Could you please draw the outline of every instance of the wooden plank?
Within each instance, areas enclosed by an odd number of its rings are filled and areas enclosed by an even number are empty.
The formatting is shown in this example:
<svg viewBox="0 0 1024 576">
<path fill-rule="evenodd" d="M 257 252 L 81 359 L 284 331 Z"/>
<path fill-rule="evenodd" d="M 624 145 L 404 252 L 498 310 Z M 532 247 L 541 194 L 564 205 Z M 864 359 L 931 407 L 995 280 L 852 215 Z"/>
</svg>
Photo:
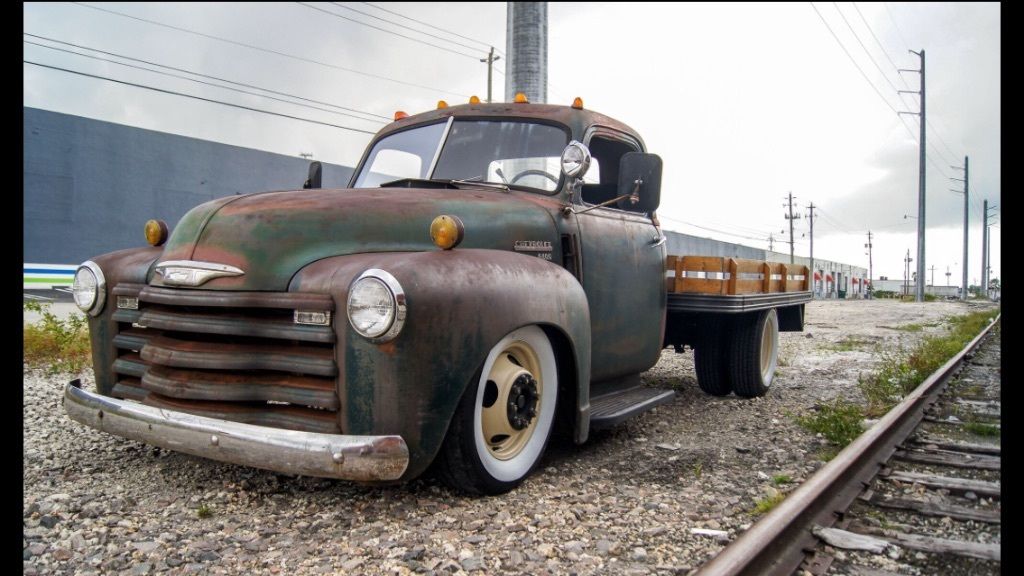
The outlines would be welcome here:
<svg viewBox="0 0 1024 576">
<path fill-rule="evenodd" d="M 1001 562 L 1001 546 L 997 543 L 980 543 L 945 539 L 871 528 L 858 523 L 857 532 L 885 540 L 905 548 L 919 551 L 943 554 L 943 553 L 994 561 Z"/>
<path fill-rule="evenodd" d="M 810 532 L 829 545 L 839 549 L 866 551 L 876 554 L 883 554 L 891 545 L 889 541 L 872 536 L 859 534 L 843 530 L 815 525 Z"/>
<path fill-rule="evenodd" d="M 738 264 L 735 258 L 730 258 L 728 261 L 728 267 L 730 275 L 726 292 L 727 294 L 734 295 L 739 293 L 737 285 L 739 281 L 738 274 Z"/>
<path fill-rule="evenodd" d="M 1001 454 L 1001 446 L 992 444 L 983 444 L 951 442 L 919 434 L 912 439 L 912 443 L 923 445 L 931 445 L 938 449 L 961 452 L 995 455 L 997 456 Z"/>
<path fill-rule="evenodd" d="M 674 292 L 682 292 L 683 272 L 683 261 L 680 257 L 675 263 L 674 267 L 675 275 Z"/>
<path fill-rule="evenodd" d="M 763 276 L 761 289 L 763 293 L 767 293 L 772 292 L 771 287 L 772 279 L 771 281 L 772 266 L 766 262 L 761 265 L 761 270 L 760 271 Z"/>
<path fill-rule="evenodd" d="M 981 455 L 974 455 L 949 451 L 933 450 L 897 450 L 894 456 L 898 459 L 910 462 L 941 465 L 955 467 L 988 470 L 1001 470 L 1001 459 L 996 457 Z"/>
<path fill-rule="evenodd" d="M 761 294 L 763 288 L 761 280 L 745 279 L 741 279 L 736 282 L 733 294 Z"/>
<path fill-rule="evenodd" d="M 1001 494 L 1001 487 L 1000 483 L 965 478 L 951 477 L 900 471 L 894 471 L 882 478 L 891 481 L 920 484 L 929 488 L 944 489 L 957 493 L 974 492 L 977 496 L 999 498 Z"/>
<path fill-rule="evenodd" d="M 683 270 L 688 271 L 721 272 L 725 271 L 724 258 L 720 257 L 688 256 L 683 256 L 682 259 Z"/>
<path fill-rule="evenodd" d="M 726 284 L 723 280 L 699 278 L 691 278 L 687 277 L 682 279 L 681 283 L 676 284 L 681 285 L 681 289 L 677 290 L 678 292 L 687 293 L 723 294 Z"/>
<path fill-rule="evenodd" d="M 780 267 L 780 283 L 779 292 L 787 292 L 788 282 L 788 275 L 789 273 L 788 268 L 784 263 Z"/>
<path fill-rule="evenodd" d="M 921 514 L 940 517 L 948 517 L 961 520 L 971 520 L 995 524 L 1001 523 L 1001 513 L 999 509 L 979 508 L 971 508 L 952 504 L 931 502 L 898 498 L 886 499 L 875 495 L 871 500 L 871 504 L 878 507 L 911 511 Z"/>
</svg>

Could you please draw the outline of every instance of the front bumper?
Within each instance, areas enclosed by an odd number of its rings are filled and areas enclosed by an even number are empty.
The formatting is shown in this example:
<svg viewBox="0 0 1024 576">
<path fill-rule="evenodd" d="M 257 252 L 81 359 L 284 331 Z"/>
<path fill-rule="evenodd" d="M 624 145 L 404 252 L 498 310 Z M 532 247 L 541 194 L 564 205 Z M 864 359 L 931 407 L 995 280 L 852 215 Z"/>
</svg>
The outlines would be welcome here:
<svg viewBox="0 0 1024 576">
<path fill-rule="evenodd" d="M 65 386 L 64 408 L 72 419 L 89 426 L 112 434 L 173 450 L 222 461 L 292 474 L 370 482 L 398 480 L 405 471 L 409 462 L 408 448 L 402 436 L 363 436 L 328 434 L 280 429 L 211 418 L 149 406 L 135 402 L 116 399 L 82 390 L 78 379 Z"/>
</svg>

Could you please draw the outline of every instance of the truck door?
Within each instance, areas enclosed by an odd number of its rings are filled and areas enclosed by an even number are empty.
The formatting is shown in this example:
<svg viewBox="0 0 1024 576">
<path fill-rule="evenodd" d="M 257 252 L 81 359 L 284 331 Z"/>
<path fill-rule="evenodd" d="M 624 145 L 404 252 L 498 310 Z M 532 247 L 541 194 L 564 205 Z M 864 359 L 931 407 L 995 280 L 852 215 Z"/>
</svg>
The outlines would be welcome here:
<svg viewBox="0 0 1024 576">
<path fill-rule="evenodd" d="M 659 236 L 649 215 L 619 208 L 628 202 L 590 209 L 577 215 L 581 249 L 582 284 L 588 297 L 592 329 L 592 381 L 600 381 L 637 373 L 649 368 L 657 362 L 662 346 L 666 300 L 664 275 L 665 247 L 652 245 Z M 625 134 L 604 128 L 592 129 L 584 139 L 592 154 L 593 162 L 580 193 L 574 200 L 578 212 L 627 192 L 617 190 L 619 161 L 626 152 L 642 151 L 639 142 Z"/>
</svg>

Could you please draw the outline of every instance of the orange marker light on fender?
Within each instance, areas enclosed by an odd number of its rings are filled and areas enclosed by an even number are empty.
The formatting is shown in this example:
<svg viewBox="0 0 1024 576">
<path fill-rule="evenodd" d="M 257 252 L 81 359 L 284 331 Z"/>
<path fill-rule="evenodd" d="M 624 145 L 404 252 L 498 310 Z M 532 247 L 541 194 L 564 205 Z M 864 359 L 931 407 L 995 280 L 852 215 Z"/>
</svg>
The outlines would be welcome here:
<svg viewBox="0 0 1024 576">
<path fill-rule="evenodd" d="M 519 92 L 515 94 L 514 101 L 516 103 L 529 103 L 529 102 L 525 93 Z"/>
<path fill-rule="evenodd" d="M 583 101 L 581 97 L 576 97 L 573 102 L 571 107 L 575 109 L 583 109 Z"/>
<path fill-rule="evenodd" d="M 145 236 L 148 243 L 153 246 L 160 246 L 164 244 L 168 237 L 169 233 L 167 224 L 161 220 L 151 219 L 145 225 Z"/>
<path fill-rule="evenodd" d="M 460 244 L 464 236 L 464 226 L 461 220 L 456 216 L 444 215 L 440 215 L 433 220 L 430 226 L 430 236 L 435 245 L 444 250 L 449 250 Z"/>
<path fill-rule="evenodd" d="M 480 102 L 480 98 L 475 95 L 474 95 L 470 97 L 469 103 L 472 104 L 479 104 Z"/>
<path fill-rule="evenodd" d="M 439 100 L 437 104 L 437 109 L 443 109 L 448 107 L 448 106 L 447 102 L 443 100 Z"/>
<path fill-rule="evenodd" d="M 394 115 L 394 121 L 397 121 L 408 117 L 409 116 L 406 112 L 402 111 L 396 111 Z"/>
</svg>

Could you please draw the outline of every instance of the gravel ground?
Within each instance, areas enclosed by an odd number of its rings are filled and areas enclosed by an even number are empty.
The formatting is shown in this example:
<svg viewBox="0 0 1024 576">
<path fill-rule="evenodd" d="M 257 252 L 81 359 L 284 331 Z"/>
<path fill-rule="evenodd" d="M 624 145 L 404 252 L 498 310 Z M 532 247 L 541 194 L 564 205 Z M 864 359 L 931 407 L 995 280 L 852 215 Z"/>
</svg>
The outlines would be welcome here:
<svg viewBox="0 0 1024 576">
<path fill-rule="evenodd" d="M 60 393 L 69 376 L 24 370 L 24 573 L 116 573 L 305 574 L 338 573 L 689 574 L 755 521 L 757 500 L 791 490 L 821 466 L 825 441 L 797 427 L 792 417 L 836 396 L 858 399 L 857 375 L 872 370 L 879 350 L 906 346 L 938 330 L 941 319 L 976 306 L 955 302 L 911 303 L 853 300 L 809 303 L 805 333 L 782 333 L 779 371 L 770 393 L 756 400 L 708 397 L 697 388 L 691 354 L 666 350 L 657 366 L 642 376 L 647 385 L 673 388 L 679 393 L 674 401 L 611 430 L 594 433 L 584 446 L 553 442 L 537 472 L 517 490 L 499 497 L 470 498 L 451 491 L 430 477 L 392 487 L 366 487 L 344 482 L 283 475 L 201 459 L 110 436 L 70 421 L 61 408 Z M 721 536 L 694 535 L 693 529 L 723 531 Z M 897 329 L 908 324 L 924 325 L 917 331 Z M 91 388 L 91 372 L 80 375 Z"/>
</svg>

